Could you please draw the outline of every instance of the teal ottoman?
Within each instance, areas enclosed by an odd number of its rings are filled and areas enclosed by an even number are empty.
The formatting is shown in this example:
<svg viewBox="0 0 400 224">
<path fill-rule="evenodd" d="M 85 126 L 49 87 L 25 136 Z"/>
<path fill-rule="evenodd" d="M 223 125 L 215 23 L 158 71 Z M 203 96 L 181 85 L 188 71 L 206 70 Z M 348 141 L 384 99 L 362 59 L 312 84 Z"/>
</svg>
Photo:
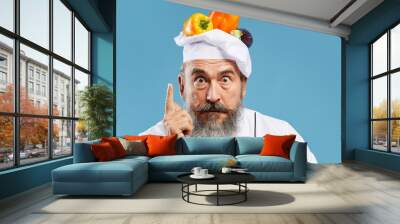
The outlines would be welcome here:
<svg viewBox="0 0 400 224">
<path fill-rule="evenodd" d="M 148 158 L 144 156 L 132 156 L 117 160 L 105 162 L 76 163 L 60 167 L 52 171 L 53 189 L 53 194 L 82 195 L 131 195 L 137 191 L 141 186 L 147 182 L 148 178 Z"/>
</svg>

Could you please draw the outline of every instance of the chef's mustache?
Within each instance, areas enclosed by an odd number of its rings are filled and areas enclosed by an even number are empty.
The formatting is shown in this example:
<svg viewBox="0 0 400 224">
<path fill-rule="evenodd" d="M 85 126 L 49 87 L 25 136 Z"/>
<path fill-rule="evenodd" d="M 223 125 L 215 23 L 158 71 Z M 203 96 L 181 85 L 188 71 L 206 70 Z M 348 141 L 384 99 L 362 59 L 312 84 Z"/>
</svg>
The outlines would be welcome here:
<svg viewBox="0 0 400 224">
<path fill-rule="evenodd" d="M 225 113 L 229 113 L 232 111 L 228 109 L 222 104 L 217 102 L 218 103 L 213 103 L 207 102 L 197 108 L 196 112 L 216 112 Z"/>
</svg>

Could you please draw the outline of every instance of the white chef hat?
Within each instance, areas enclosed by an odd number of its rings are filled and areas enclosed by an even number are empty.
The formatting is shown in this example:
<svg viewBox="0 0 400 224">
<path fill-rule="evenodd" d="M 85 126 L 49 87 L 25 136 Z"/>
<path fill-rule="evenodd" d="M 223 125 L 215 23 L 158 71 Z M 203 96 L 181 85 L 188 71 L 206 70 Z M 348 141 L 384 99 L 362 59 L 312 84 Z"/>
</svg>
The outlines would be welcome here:
<svg viewBox="0 0 400 224">
<path fill-rule="evenodd" d="M 181 31 L 180 35 L 174 38 L 175 42 L 178 46 L 183 46 L 183 63 L 193 60 L 200 59 L 229 59 L 235 61 L 238 67 L 242 74 L 248 78 L 250 76 L 252 69 L 251 60 L 248 47 L 238 38 L 221 30 L 217 29 L 212 30 L 197 35 L 189 36 L 185 36 Z"/>
</svg>

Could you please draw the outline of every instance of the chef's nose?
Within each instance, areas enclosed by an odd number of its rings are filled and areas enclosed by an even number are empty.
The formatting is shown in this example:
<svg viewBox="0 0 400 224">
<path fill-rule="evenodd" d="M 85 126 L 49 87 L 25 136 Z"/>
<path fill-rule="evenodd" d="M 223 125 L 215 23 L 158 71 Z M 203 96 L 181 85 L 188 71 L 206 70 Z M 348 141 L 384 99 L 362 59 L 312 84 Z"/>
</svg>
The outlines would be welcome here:
<svg viewBox="0 0 400 224">
<path fill-rule="evenodd" d="M 207 92 L 207 101 L 212 103 L 216 103 L 216 102 L 220 101 L 220 93 L 218 84 L 214 81 L 212 81 L 209 86 L 209 88 Z"/>
</svg>

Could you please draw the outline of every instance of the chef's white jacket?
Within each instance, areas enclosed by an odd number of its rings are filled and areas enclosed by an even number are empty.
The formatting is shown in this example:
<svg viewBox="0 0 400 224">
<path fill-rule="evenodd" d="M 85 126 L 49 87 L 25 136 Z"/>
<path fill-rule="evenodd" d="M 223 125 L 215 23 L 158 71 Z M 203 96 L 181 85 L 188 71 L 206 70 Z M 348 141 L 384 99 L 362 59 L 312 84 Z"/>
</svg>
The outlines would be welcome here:
<svg viewBox="0 0 400 224">
<path fill-rule="evenodd" d="M 296 141 L 300 142 L 304 142 L 304 139 L 302 137 L 288 122 L 268 116 L 247 108 L 243 108 L 241 113 L 238 119 L 237 128 L 236 132 L 231 136 L 244 137 L 261 137 L 266 134 L 277 135 L 287 135 L 292 134 L 296 135 Z M 150 128 L 139 134 L 142 135 L 150 134 L 157 135 L 166 135 L 168 134 L 164 126 L 162 121 L 160 121 Z M 311 163 L 317 163 L 316 158 L 308 146 L 307 147 L 307 161 Z"/>
</svg>

